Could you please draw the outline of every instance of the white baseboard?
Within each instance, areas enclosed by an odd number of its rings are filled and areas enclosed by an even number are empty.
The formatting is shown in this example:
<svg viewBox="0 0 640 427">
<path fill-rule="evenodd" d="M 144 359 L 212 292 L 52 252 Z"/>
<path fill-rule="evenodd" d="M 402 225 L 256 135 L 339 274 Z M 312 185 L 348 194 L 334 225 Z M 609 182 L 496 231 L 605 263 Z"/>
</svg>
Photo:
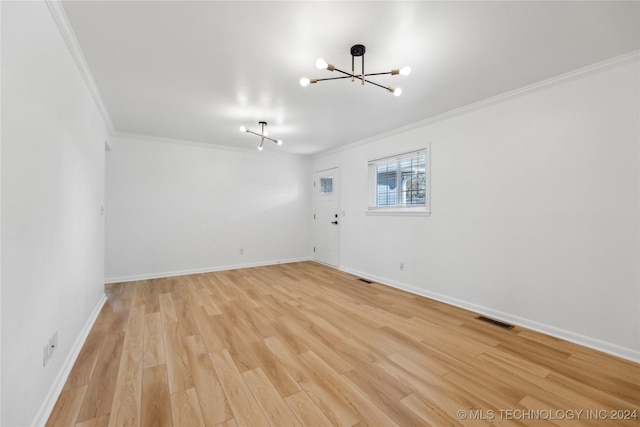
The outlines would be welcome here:
<svg viewBox="0 0 640 427">
<path fill-rule="evenodd" d="M 177 276 L 206 273 L 220 271 L 256 267 L 306 261 L 310 261 L 311 257 L 303 257 L 301 258 L 294 258 L 282 260 L 274 260 L 251 263 L 238 264 L 182 270 L 174 271 L 168 271 L 152 273 L 105 278 L 105 284 L 144 280 Z"/>
<path fill-rule="evenodd" d="M 107 300 L 106 296 L 103 294 L 86 322 L 63 364 L 55 380 L 31 425 L 33 427 L 44 427 L 66 382 L 76 360 L 102 308 Z"/>
<path fill-rule="evenodd" d="M 523 327 L 590 348 L 610 354 L 633 362 L 640 363 L 640 351 L 624 347 L 570 331 L 507 313 L 441 294 L 432 292 L 389 279 L 373 275 L 346 267 L 337 267 L 342 271 L 392 287 L 468 310 L 505 322 Z"/>
</svg>

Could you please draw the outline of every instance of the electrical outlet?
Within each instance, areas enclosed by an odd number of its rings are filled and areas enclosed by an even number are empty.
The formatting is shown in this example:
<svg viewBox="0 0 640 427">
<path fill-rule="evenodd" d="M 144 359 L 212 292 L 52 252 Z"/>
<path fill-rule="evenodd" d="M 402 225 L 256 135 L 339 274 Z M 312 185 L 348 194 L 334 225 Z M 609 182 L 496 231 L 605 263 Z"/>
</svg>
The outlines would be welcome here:
<svg viewBox="0 0 640 427">
<path fill-rule="evenodd" d="M 405 270 L 405 264 L 401 262 L 400 265 L 400 270 L 403 271 Z"/>
<path fill-rule="evenodd" d="M 55 331 L 49 339 L 48 343 L 43 347 L 43 367 L 47 365 L 51 358 L 55 350 L 58 346 L 58 331 Z"/>
</svg>

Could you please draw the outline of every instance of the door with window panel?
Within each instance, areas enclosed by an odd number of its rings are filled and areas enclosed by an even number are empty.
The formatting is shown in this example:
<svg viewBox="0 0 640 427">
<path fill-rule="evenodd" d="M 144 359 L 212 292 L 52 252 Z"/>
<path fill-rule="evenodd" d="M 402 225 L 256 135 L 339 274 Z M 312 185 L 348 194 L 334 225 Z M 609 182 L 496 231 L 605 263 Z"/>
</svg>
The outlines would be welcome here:
<svg viewBox="0 0 640 427">
<path fill-rule="evenodd" d="M 338 266 L 339 230 L 340 221 L 339 214 L 339 168 L 316 172 L 314 178 L 314 259 L 319 262 L 333 266 Z"/>
</svg>

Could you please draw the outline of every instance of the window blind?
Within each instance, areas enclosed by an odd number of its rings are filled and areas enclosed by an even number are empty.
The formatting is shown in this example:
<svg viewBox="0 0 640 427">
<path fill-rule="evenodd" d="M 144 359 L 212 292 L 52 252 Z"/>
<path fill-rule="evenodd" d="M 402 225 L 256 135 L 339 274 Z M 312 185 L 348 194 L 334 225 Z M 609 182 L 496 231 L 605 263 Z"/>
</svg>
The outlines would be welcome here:
<svg viewBox="0 0 640 427">
<path fill-rule="evenodd" d="M 368 206 L 370 210 L 390 208 L 413 208 L 426 207 L 428 202 L 427 185 L 427 149 L 420 150 L 375 160 L 369 161 L 368 166 L 368 178 L 369 196 Z"/>
</svg>

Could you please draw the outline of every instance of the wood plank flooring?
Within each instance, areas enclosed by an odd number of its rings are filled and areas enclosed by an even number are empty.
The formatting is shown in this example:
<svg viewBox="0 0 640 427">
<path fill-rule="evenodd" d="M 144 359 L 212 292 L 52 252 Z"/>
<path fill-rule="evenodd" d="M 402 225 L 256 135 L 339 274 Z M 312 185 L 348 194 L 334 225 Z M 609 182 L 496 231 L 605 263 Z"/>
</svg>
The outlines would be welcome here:
<svg viewBox="0 0 640 427">
<path fill-rule="evenodd" d="M 306 262 L 108 285 L 106 289 L 108 300 L 89 335 L 46 426 L 83 427 L 114 426 L 277 426 L 573 426 L 640 425 L 640 365 L 519 327 L 507 330 L 475 320 L 477 314 L 374 283 L 367 284 L 350 275 L 313 262 Z"/>
</svg>

